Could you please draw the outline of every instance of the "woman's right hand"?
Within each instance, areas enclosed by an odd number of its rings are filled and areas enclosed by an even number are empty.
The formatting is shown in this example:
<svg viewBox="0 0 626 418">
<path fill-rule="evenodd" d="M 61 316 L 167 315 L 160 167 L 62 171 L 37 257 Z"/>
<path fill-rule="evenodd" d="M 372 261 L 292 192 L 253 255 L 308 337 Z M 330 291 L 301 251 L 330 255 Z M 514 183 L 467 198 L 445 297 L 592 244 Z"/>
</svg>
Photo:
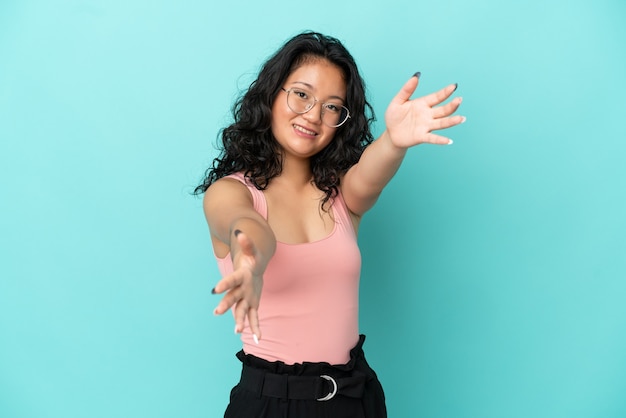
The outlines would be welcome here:
<svg viewBox="0 0 626 418">
<path fill-rule="evenodd" d="M 235 230 L 232 248 L 234 273 L 224 277 L 217 283 L 212 292 L 216 294 L 226 293 L 213 312 L 217 315 L 222 315 L 234 306 L 235 332 L 240 333 L 244 330 L 246 316 L 252 332 L 258 341 L 261 337 L 258 318 L 258 311 L 263 283 L 263 274 L 266 263 L 261 262 L 260 255 L 252 241 L 245 233 Z"/>
</svg>

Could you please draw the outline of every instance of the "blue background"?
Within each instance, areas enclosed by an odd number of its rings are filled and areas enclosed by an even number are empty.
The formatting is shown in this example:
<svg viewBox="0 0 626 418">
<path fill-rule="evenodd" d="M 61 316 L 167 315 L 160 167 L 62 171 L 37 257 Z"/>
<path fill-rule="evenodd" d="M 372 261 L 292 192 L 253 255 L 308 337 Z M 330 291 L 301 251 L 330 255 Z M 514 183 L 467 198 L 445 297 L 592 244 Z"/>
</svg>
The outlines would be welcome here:
<svg viewBox="0 0 626 418">
<path fill-rule="evenodd" d="M 287 38 L 307 28 L 338 36 L 353 53 L 368 83 L 368 94 L 378 115 L 377 134 L 389 99 L 415 71 L 422 71 L 420 94 L 458 81 L 467 123 L 449 131 L 456 144 L 449 147 L 422 146 L 410 151 L 402 168 L 363 223 L 359 239 L 364 257 L 361 328 L 368 336 L 366 350 L 386 389 L 390 417 L 475 417 L 616 418 L 626 416 L 626 199 L 625 190 L 626 4 L 622 1 L 345 1 L 296 2 L 284 0 L 219 2 L 123 0 L 3 0 L 0 5 L 0 412 L 1 418 L 220 417 L 239 372 L 232 318 L 211 315 L 217 300 L 209 292 L 218 277 L 200 199 L 189 195 L 213 156 L 217 130 L 229 121 L 229 109 L 236 95 L 252 81 L 261 63 Z"/>
</svg>

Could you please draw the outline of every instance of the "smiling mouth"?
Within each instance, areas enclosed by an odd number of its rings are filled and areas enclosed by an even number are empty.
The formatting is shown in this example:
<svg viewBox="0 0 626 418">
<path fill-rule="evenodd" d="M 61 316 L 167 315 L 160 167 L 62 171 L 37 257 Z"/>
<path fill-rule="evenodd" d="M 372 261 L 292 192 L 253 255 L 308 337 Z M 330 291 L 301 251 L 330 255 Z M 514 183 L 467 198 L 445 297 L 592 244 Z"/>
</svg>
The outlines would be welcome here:
<svg viewBox="0 0 626 418">
<path fill-rule="evenodd" d="M 308 135 L 315 136 L 318 134 L 315 131 L 311 131 L 299 125 L 294 124 L 293 127 L 298 131 Z"/>
</svg>

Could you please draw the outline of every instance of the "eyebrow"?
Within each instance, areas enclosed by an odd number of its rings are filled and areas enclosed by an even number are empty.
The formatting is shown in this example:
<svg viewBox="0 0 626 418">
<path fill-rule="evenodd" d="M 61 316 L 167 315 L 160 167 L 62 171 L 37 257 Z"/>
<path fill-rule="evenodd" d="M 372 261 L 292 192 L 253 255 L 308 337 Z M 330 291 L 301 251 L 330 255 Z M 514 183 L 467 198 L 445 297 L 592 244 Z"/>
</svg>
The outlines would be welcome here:
<svg viewBox="0 0 626 418">
<path fill-rule="evenodd" d="M 300 81 L 294 81 L 293 84 L 301 84 L 307 87 L 311 90 L 315 90 L 314 86 L 308 83 Z M 340 100 L 345 103 L 345 99 L 339 96 L 333 96 L 335 95 L 331 96 L 330 95 L 329 99 L 336 99 Z"/>
</svg>

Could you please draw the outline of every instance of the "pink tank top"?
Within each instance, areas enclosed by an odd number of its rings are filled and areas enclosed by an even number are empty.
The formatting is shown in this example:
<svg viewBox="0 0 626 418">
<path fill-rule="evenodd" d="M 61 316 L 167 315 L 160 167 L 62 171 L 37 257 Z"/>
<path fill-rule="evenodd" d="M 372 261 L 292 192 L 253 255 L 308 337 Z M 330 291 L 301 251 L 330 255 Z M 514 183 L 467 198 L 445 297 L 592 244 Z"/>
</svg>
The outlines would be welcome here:
<svg viewBox="0 0 626 418">
<path fill-rule="evenodd" d="M 358 295 L 361 264 L 361 257 L 351 219 L 340 192 L 331 206 L 335 225 L 330 235 L 318 241 L 300 244 L 289 244 L 278 242 L 275 254 L 268 264 L 264 277 L 264 283 L 259 310 L 259 319 L 262 336 L 259 346 L 254 343 L 250 329 L 247 324 L 241 336 L 244 352 L 271 361 L 282 361 L 287 364 L 310 362 L 327 362 L 331 364 L 343 364 L 348 362 L 350 349 L 356 345 L 359 337 L 358 322 Z M 228 176 L 234 178 L 246 185 L 252 194 L 255 210 L 267 220 L 267 205 L 264 194 L 246 181 L 241 173 Z M 216 257 L 219 269 L 222 275 L 230 274 L 233 269 L 232 261 L 229 255 L 224 258 Z"/>
</svg>

